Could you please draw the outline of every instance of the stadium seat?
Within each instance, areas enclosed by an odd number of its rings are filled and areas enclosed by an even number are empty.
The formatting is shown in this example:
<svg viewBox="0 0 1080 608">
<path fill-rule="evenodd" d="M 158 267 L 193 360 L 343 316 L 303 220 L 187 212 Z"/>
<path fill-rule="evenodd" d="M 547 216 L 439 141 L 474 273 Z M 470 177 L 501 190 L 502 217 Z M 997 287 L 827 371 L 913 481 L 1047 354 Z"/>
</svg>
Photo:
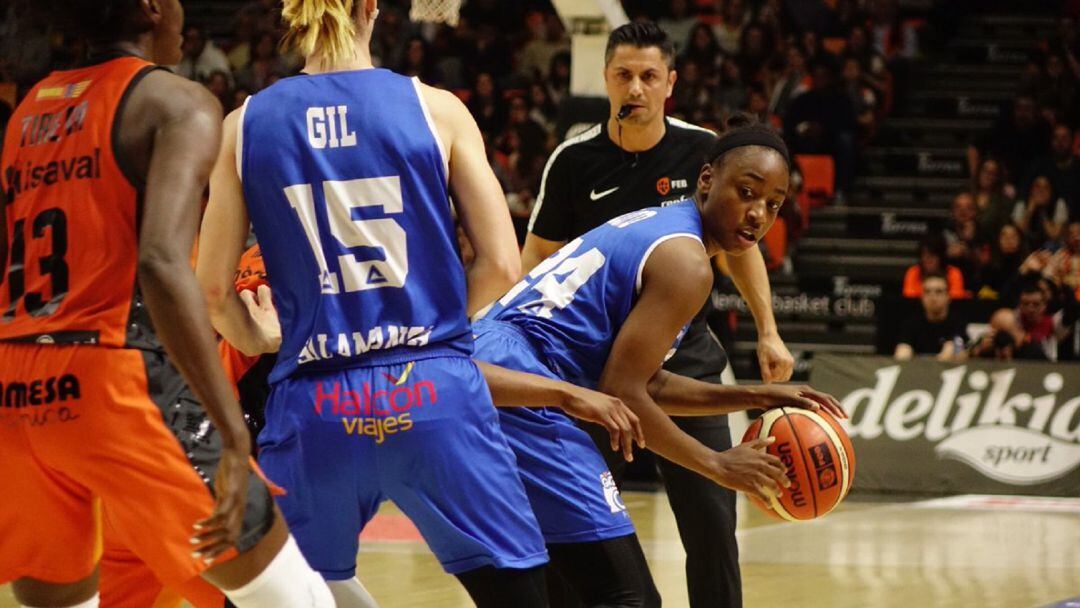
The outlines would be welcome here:
<svg viewBox="0 0 1080 608">
<path fill-rule="evenodd" d="M 832 200 L 835 192 L 835 164 L 831 156 L 825 155 L 815 155 L 797 154 L 794 158 L 804 178 L 802 194 L 806 199 L 799 202 L 809 206 L 821 206 Z"/>
</svg>

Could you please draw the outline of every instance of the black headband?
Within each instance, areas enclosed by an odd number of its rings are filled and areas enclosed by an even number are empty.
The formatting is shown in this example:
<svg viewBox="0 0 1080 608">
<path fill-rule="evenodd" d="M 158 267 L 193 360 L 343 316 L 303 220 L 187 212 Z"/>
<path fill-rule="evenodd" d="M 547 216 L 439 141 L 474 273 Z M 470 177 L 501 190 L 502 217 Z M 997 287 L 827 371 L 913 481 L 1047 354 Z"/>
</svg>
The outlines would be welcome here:
<svg viewBox="0 0 1080 608">
<path fill-rule="evenodd" d="M 746 146 L 763 146 L 777 151 L 785 160 L 790 168 L 791 162 L 787 146 L 781 137 L 774 130 L 759 125 L 735 130 L 721 136 L 714 146 L 711 156 L 710 162 L 714 162 L 724 154 L 733 149 Z"/>
</svg>

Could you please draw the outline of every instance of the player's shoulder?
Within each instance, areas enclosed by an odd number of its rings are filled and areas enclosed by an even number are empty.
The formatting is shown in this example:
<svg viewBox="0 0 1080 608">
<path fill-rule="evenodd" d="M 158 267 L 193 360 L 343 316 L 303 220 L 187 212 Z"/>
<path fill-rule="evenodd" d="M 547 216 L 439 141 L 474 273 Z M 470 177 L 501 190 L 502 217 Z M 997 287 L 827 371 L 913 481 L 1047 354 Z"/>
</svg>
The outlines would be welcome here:
<svg viewBox="0 0 1080 608">
<path fill-rule="evenodd" d="M 129 104 L 134 108 L 144 108 L 166 121 L 194 115 L 202 115 L 220 121 L 221 117 L 221 107 L 219 102 L 206 87 L 198 83 L 163 69 L 156 69 L 150 71 L 136 83 L 130 93 Z"/>
</svg>

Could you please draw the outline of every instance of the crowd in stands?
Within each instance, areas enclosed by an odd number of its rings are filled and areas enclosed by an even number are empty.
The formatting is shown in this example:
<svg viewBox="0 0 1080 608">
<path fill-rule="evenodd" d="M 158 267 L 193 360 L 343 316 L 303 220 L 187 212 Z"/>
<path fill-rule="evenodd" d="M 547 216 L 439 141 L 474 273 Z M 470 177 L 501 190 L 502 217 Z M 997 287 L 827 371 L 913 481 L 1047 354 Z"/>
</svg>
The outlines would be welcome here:
<svg viewBox="0 0 1080 608">
<path fill-rule="evenodd" d="M 974 140 L 968 148 L 971 187 L 953 197 L 950 219 L 942 233 L 929 235 L 920 245 L 919 260 L 905 275 L 903 296 L 922 299 L 922 311 L 905 325 L 929 330 L 940 342 L 934 349 L 927 343 L 914 352 L 956 359 L 968 356 L 1057 360 L 1077 356 L 1077 348 L 1059 348 L 1059 342 L 1076 340 L 1077 302 L 1080 297 L 1080 147 L 1080 27 L 1076 16 L 1062 15 L 1055 36 L 1033 49 L 1015 96 L 990 130 Z M 949 335 L 964 319 L 947 319 L 927 299 L 927 279 L 937 292 L 940 283 L 948 300 L 971 299 L 991 301 L 998 309 L 991 314 L 989 328 L 966 349 L 951 348 Z M 911 346 L 902 340 L 896 355 L 904 355 Z"/>
<path fill-rule="evenodd" d="M 667 109 L 670 115 L 713 129 L 730 113 L 748 110 L 783 133 L 795 153 L 828 154 L 835 159 L 837 195 L 842 198 L 855 173 L 859 146 L 869 140 L 890 106 L 894 88 L 891 67 L 918 54 L 915 26 L 899 17 L 897 0 L 680 0 L 655 2 L 627 0 L 624 4 L 631 19 L 656 19 L 676 43 L 678 81 Z M 383 0 L 371 47 L 377 64 L 456 92 L 468 105 L 488 142 L 491 159 L 515 216 L 529 215 L 546 159 L 564 133 L 555 133 L 559 105 L 568 95 L 570 79 L 570 39 L 549 0 L 467 0 L 457 27 L 412 24 L 407 17 L 407 0 Z M 300 70 L 300 58 L 279 48 L 282 28 L 277 0 L 251 0 L 234 14 L 228 36 L 208 36 L 208 24 L 190 20 L 185 30 L 184 59 L 176 71 L 206 84 L 229 112 L 248 95 Z M 62 65 L 80 52 L 70 41 L 45 34 L 28 45 L 25 34 L 1 54 L 0 76 L 26 87 L 50 68 Z M 0 0 L 0 31 L 13 27 L 13 5 L 29 0 Z"/>
</svg>

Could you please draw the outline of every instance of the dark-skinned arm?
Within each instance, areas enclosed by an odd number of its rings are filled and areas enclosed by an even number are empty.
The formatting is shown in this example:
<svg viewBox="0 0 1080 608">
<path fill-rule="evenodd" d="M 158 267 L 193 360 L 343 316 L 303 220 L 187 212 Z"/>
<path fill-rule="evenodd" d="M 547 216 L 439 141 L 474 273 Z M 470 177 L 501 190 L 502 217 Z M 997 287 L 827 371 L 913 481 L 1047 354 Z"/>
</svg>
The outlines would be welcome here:
<svg viewBox="0 0 1080 608">
<path fill-rule="evenodd" d="M 769 495 L 778 492 L 778 484 L 787 485 L 783 467 L 778 459 L 763 452 L 768 443 L 763 440 L 747 443 L 722 453 L 710 449 L 679 429 L 649 394 L 649 381 L 655 375 L 678 333 L 701 307 L 711 288 L 712 276 L 709 261 L 700 243 L 688 238 L 673 238 L 655 248 L 645 265 L 642 288 L 638 300 L 620 329 L 600 379 L 599 390 L 619 398 L 636 413 L 641 421 L 647 443 L 652 451 L 723 486 L 755 494 L 767 501 Z"/>
<path fill-rule="evenodd" d="M 168 354 L 202 404 L 221 437 L 224 446 L 216 476 L 216 508 L 209 518 L 201 522 L 194 549 L 208 562 L 233 546 L 240 533 L 247 489 L 250 440 L 241 411 L 220 362 L 201 291 L 189 263 L 208 175 L 217 153 L 220 136 L 221 113 L 219 103 L 200 85 L 161 70 L 148 74 L 132 91 L 122 119 L 126 129 L 148 129 L 153 151 L 147 168 L 139 241 L 138 276 L 139 285 L 155 329 Z"/>
<path fill-rule="evenodd" d="M 574 385 L 570 383 L 541 376 L 509 369 L 480 361 L 476 361 L 484 376 L 496 407 L 558 407 L 574 417 L 596 423 L 605 427 L 609 433 L 612 451 L 621 451 L 626 461 L 632 461 L 633 443 L 645 448 L 644 434 L 638 417 L 618 398 Z"/>
<path fill-rule="evenodd" d="M 649 394 L 669 416 L 704 416 L 725 414 L 752 409 L 767 409 L 779 407 L 797 407 L 814 410 L 825 409 L 838 418 L 847 418 L 835 397 L 804 385 L 789 385 L 785 384 L 728 386 L 700 381 L 661 369 L 649 382 Z"/>
</svg>

